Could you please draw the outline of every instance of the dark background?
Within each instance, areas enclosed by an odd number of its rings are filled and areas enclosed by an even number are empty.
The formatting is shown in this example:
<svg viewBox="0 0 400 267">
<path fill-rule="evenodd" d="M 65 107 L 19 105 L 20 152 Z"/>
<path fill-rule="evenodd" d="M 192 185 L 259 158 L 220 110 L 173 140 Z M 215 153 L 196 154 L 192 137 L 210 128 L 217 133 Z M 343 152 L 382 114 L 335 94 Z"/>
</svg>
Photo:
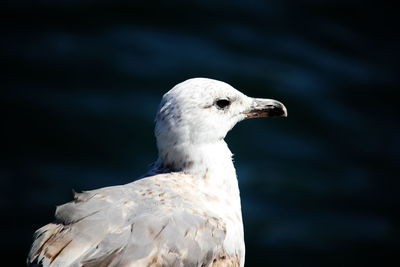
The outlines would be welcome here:
<svg viewBox="0 0 400 267">
<path fill-rule="evenodd" d="M 21 1 L 1 5 L 0 15 L 2 23 L 1 32 L 2 71 L 0 80 L 2 91 L 1 104 L 3 141 L 0 173 L 2 190 L 0 196 L 2 266 L 23 266 L 35 230 L 52 220 L 55 206 L 71 200 L 71 189 L 78 191 L 129 182 L 144 173 L 157 155 L 153 134 L 153 119 L 162 94 L 179 82 L 192 77 L 207 77 L 225 81 L 250 96 L 274 98 L 284 102 L 290 112 L 287 119 L 261 119 L 242 122 L 226 138 L 233 152 L 241 189 L 247 249 L 246 266 L 385 266 L 391 257 L 398 261 L 399 247 L 399 191 L 398 168 L 400 152 L 398 113 L 395 109 L 398 104 L 399 32 L 395 25 L 399 13 L 397 7 L 389 2 L 288 0 L 252 1 L 77 1 Z"/>
</svg>

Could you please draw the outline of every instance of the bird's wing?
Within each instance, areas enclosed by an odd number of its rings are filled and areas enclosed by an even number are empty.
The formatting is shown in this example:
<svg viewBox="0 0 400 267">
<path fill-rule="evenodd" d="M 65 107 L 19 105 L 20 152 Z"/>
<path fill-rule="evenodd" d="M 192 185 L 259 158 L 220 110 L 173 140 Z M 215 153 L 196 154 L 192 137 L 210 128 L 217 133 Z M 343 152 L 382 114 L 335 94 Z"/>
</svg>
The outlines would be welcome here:
<svg viewBox="0 0 400 267">
<path fill-rule="evenodd" d="M 232 261 L 239 264 L 237 255 L 227 255 L 222 246 L 226 231 L 225 223 L 213 214 L 207 214 L 207 210 L 200 207 L 193 206 L 193 198 L 197 198 L 199 204 L 202 200 L 197 195 L 191 196 L 190 190 L 190 183 L 185 183 L 183 178 L 175 180 L 163 175 L 157 175 L 127 185 L 111 187 L 75 194 L 75 200 L 58 207 L 56 211 L 56 221 L 41 228 L 35 234 L 34 240 L 28 259 L 28 265 L 33 263 L 45 266 L 145 266 L 153 265 L 166 266 L 220 266 L 217 264 Z"/>
</svg>

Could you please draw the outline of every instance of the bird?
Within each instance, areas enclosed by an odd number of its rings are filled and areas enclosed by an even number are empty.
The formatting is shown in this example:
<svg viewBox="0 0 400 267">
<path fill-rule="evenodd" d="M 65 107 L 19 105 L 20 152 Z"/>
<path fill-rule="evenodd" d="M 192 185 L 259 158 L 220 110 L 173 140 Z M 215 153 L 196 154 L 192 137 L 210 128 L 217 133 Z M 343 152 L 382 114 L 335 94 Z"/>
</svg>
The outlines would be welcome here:
<svg viewBox="0 0 400 267">
<path fill-rule="evenodd" d="M 54 221 L 37 230 L 27 260 L 27 266 L 122 266 L 179 266 L 192 267 L 244 266 L 245 258 L 244 233 L 238 180 L 232 159 L 233 155 L 224 139 L 236 123 L 246 119 L 262 117 L 287 117 L 287 108 L 278 100 L 249 97 L 225 82 L 207 78 L 191 78 L 176 85 L 163 95 L 155 120 L 155 134 L 158 152 L 158 157 L 147 173 L 137 180 L 124 185 L 116 185 L 74 194 L 73 200 L 56 208 Z"/>
</svg>

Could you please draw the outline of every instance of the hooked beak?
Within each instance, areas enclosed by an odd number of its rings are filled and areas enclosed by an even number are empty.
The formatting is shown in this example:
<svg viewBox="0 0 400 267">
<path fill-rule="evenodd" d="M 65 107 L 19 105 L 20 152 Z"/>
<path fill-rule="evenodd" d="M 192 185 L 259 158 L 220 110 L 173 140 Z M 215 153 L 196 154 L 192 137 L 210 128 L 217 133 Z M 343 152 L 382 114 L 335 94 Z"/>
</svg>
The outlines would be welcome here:
<svg viewBox="0 0 400 267">
<path fill-rule="evenodd" d="M 265 99 L 257 98 L 253 100 L 251 107 L 247 110 L 242 113 L 244 113 L 246 117 L 245 116 L 246 119 L 250 118 L 269 117 L 287 117 L 287 110 L 285 106 L 280 102 L 272 99 Z"/>
</svg>

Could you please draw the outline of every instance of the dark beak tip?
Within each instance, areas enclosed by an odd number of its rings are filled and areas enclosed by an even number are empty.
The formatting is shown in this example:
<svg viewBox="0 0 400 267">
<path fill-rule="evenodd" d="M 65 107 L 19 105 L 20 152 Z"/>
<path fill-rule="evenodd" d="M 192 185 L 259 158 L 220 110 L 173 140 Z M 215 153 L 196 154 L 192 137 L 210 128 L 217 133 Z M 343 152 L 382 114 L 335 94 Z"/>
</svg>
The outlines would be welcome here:
<svg viewBox="0 0 400 267">
<path fill-rule="evenodd" d="M 284 105 L 280 103 L 274 103 L 273 107 L 269 110 L 268 115 L 270 117 L 287 117 L 287 111 Z"/>
<path fill-rule="evenodd" d="M 287 113 L 282 109 L 272 109 L 274 110 L 270 110 L 268 113 L 268 116 L 271 117 L 286 117 L 287 115 Z"/>
</svg>

